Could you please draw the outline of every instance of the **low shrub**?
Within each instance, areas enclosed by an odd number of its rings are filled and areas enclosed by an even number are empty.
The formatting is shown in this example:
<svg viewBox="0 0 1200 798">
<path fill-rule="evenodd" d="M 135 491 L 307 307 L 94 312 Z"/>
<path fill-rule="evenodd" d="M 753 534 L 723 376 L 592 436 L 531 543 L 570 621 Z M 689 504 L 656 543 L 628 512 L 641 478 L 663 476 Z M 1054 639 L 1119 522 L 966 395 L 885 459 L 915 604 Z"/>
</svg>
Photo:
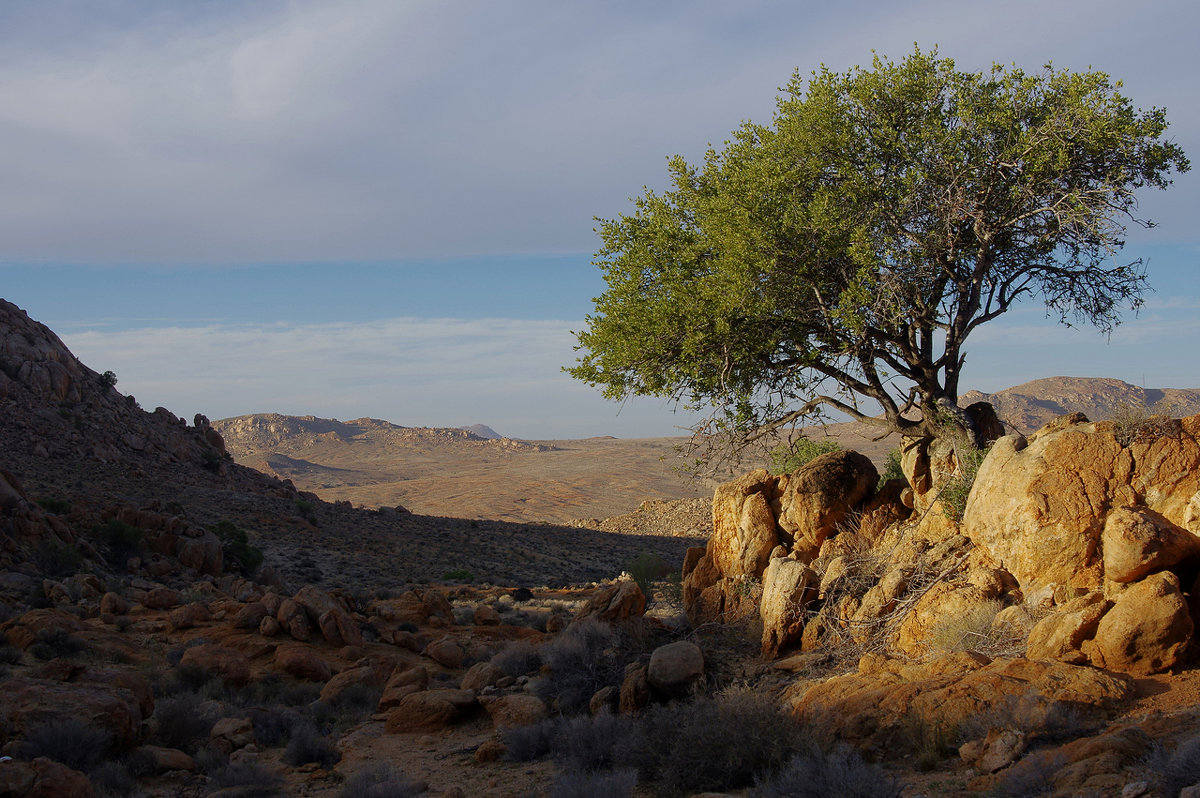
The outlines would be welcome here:
<svg viewBox="0 0 1200 798">
<path fill-rule="evenodd" d="M 99 764 L 88 773 L 89 780 L 95 788 L 98 798 L 135 798 L 144 794 L 140 789 L 134 776 L 125 762 L 115 761 L 107 761 Z"/>
<path fill-rule="evenodd" d="M 551 742 L 552 753 L 563 762 L 565 770 L 582 771 L 598 771 L 610 769 L 630 759 L 628 748 L 635 731 L 634 721 L 628 716 L 619 716 L 608 713 L 602 713 L 594 717 L 579 716 L 559 721 Z"/>
<path fill-rule="evenodd" d="M 114 567 L 123 567 L 129 558 L 139 553 L 144 535 L 142 530 L 114 517 L 97 527 L 96 532 L 108 547 L 107 561 Z"/>
<path fill-rule="evenodd" d="M 183 693 L 171 697 L 159 699 L 156 703 L 154 713 L 157 727 L 156 738 L 163 746 L 194 753 L 199 745 L 207 740 L 216 719 L 201 711 L 201 698 L 195 694 Z"/>
<path fill-rule="evenodd" d="M 866 763 L 855 749 L 845 745 L 826 755 L 816 745 L 811 745 L 796 753 L 769 779 L 759 779 L 756 795 L 766 798 L 826 798 L 831 795 L 840 798 L 900 798 L 902 786 L 879 767 Z"/>
<path fill-rule="evenodd" d="M 1112 416 L 1115 437 L 1121 445 L 1127 447 L 1135 443 L 1149 443 L 1158 439 L 1176 434 L 1179 428 L 1177 423 L 1172 417 L 1172 407 L 1162 404 L 1150 407 L 1143 403 L 1127 403 L 1123 402 L 1118 404 Z"/>
<path fill-rule="evenodd" d="M 282 778 L 270 769 L 255 763 L 228 763 L 209 774 L 210 784 L 219 790 L 237 788 L 238 798 L 270 798 L 279 794 L 282 786 Z"/>
<path fill-rule="evenodd" d="M 261 566 L 264 560 L 263 552 L 258 548 L 249 544 L 247 533 L 228 520 L 222 520 L 210 526 L 209 530 L 221 541 L 225 561 L 236 569 L 247 575 L 253 575 Z"/>
<path fill-rule="evenodd" d="M 537 671 L 542 666 L 542 658 L 536 646 L 526 641 L 513 641 L 492 657 L 491 664 L 497 668 L 503 674 L 514 678 Z"/>
<path fill-rule="evenodd" d="M 536 760 L 548 755 L 551 751 L 558 733 L 556 719 L 549 718 L 530 725 L 516 726 L 505 730 L 501 736 L 505 747 L 504 759 L 511 762 L 526 762 Z"/>
<path fill-rule="evenodd" d="M 283 746 L 291 737 L 293 731 L 302 721 L 300 714 L 294 710 L 276 707 L 254 709 L 250 714 L 253 726 L 255 741 L 261 747 L 267 748 Z"/>
<path fill-rule="evenodd" d="M 831 438 L 815 439 L 804 437 L 799 437 L 792 440 L 790 444 L 781 444 L 773 449 L 770 453 L 771 459 L 770 470 L 771 474 L 789 474 L 794 472 L 804 465 L 822 455 L 841 450 L 841 445 Z"/>
<path fill-rule="evenodd" d="M 111 746 L 111 736 L 106 732 L 94 728 L 75 718 L 61 718 L 42 722 L 31 726 L 26 732 L 22 750 L 23 757 L 31 760 L 38 757 L 46 757 L 81 772 L 86 772 L 97 765 L 106 758 Z"/>
<path fill-rule="evenodd" d="M 36 502 L 41 508 L 47 512 L 58 515 L 64 515 L 70 512 L 71 506 L 71 502 L 67 500 L 54 497 L 43 497 L 37 499 Z"/>
<path fill-rule="evenodd" d="M 86 644 L 67 630 L 62 628 L 39 629 L 35 637 L 35 642 L 29 646 L 28 650 L 32 655 L 41 660 L 48 660 L 60 657 L 70 658 L 86 649 Z"/>
<path fill-rule="evenodd" d="M 360 769 L 346 779 L 341 792 L 342 798 L 414 798 L 426 791 L 420 786 L 415 784 L 402 775 L 398 769 L 389 763 L 381 762 Z"/>
<path fill-rule="evenodd" d="M 649 552 L 641 552 L 633 560 L 626 564 L 625 570 L 636 582 L 649 603 L 653 594 L 652 586 L 653 582 L 664 578 L 673 571 L 657 553 Z"/>
<path fill-rule="evenodd" d="M 309 763 L 317 763 L 323 768 L 328 769 L 341 760 L 341 754 L 330 740 L 319 733 L 315 727 L 309 724 L 300 724 L 294 728 L 283 757 L 288 764 L 294 767 Z"/>
<path fill-rule="evenodd" d="M 636 742 L 630 746 L 630 764 L 636 764 L 643 777 L 657 781 L 668 794 L 687 794 L 709 791 L 726 791 L 751 785 L 756 777 L 779 769 L 791 757 L 799 738 L 799 726 L 770 696 L 745 690 L 734 690 L 712 698 L 700 698 L 689 703 L 654 707 L 642 715 Z"/>
<path fill-rule="evenodd" d="M 632 795 L 637 783 L 637 770 L 629 768 L 619 770 L 586 772 L 569 771 L 558 774 L 552 783 L 549 793 L 549 798 L 627 798 Z"/>
<path fill-rule="evenodd" d="M 980 466 L 991 447 L 976 449 L 964 446 L 956 449 L 957 471 L 944 482 L 937 497 L 945 516 L 956 523 L 961 522 L 970 493 Z"/>
<path fill-rule="evenodd" d="M 33 556 L 35 566 L 40 573 L 46 576 L 53 577 L 65 576 L 76 573 L 83 560 L 82 552 L 76 545 L 64 543 L 54 539 L 42 538 Z"/>
<path fill-rule="evenodd" d="M 570 626 L 554 638 L 541 646 L 540 653 L 547 674 L 537 681 L 533 692 L 564 715 L 577 714 L 587 710 L 590 699 L 601 688 L 610 685 L 619 685 L 623 675 L 623 663 L 619 658 L 619 638 L 611 627 L 593 619 L 586 619 Z"/>
</svg>

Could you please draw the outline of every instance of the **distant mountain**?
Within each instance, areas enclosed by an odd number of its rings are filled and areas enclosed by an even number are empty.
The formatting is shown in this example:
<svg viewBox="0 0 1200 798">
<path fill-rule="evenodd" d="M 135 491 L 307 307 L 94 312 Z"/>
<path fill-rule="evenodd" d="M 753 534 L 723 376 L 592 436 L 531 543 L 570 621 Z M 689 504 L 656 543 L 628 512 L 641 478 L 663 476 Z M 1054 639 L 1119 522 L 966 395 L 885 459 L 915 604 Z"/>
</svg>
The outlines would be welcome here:
<svg viewBox="0 0 1200 798">
<path fill-rule="evenodd" d="M 499 439 L 504 437 L 488 426 L 483 424 L 474 424 L 476 425 L 465 426 L 460 428 L 471 432 L 481 438 L 488 439 Z"/>
<path fill-rule="evenodd" d="M 993 405 L 1002 421 L 1015 430 L 1024 433 L 1033 432 L 1056 417 L 1073 412 L 1083 412 L 1092 422 L 1110 418 L 1123 406 L 1147 409 L 1178 417 L 1200 413 L 1200 389 L 1142 388 L 1117 379 L 1069 377 L 1059 376 L 1035 380 L 994 393 L 970 391 L 960 396 L 960 404 L 966 405 L 978 401 L 987 401 Z"/>
</svg>

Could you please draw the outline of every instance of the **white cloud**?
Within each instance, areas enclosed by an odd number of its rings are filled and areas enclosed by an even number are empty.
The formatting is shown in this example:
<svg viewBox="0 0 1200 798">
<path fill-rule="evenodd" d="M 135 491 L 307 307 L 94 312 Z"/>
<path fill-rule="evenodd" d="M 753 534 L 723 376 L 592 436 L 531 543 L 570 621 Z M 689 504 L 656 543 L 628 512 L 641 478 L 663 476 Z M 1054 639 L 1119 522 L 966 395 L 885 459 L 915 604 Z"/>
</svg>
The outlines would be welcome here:
<svg viewBox="0 0 1200 798">
<path fill-rule="evenodd" d="M 661 401 L 633 402 L 623 410 L 559 371 L 574 361 L 572 323 L 561 321 L 519 321 L 503 319 L 392 319 L 358 324 L 168 327 L 82 332 L 61 336 L 77 357 L 98 370 L 112 370 L 119 375 L 121 391 L 135 395 L 145 407 L 163 406 L 186 418 L 200 411 L 212 419 L 261 411 L 343 418 L 371 416 L 410 426 L 452 426 L 486 422 L 505 435 L 529 438 L 582 437 L 605 434 L 639 437 L 679 434 L 672 428 L 686 419 L 669 414 Z"/>
</svg>

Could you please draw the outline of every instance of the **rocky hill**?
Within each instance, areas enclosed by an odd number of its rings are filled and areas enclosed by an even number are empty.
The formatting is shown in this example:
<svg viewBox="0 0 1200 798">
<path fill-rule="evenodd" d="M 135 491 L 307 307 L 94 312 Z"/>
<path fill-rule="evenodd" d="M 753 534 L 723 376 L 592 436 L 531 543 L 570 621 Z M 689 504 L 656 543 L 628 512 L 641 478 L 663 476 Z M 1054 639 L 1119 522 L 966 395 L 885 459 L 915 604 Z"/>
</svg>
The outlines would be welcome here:
<svg viewBox="0 0 1200 798">
<path fill-rule="evenodd" d="M 1200 390 L 1171 388 L 1146 389 L 1116 379 L 1068 377 L 1059 376 L 1035 380 L 991 394 L 978 391 L 969 391 L 959 399 L 963 406 L 978 401 L 985 401 L 992 404 L 1001 420 L 1013 430 L 1028 434 L 1040 428 L 1055 418 L 1070 413 L 1081 412 L 1093 421 L 1107 420 L 1122 412 L 1133 410 L 1147 410 L 1177 417 L 1188 416 L 1200 412 Z"/>
</svg>

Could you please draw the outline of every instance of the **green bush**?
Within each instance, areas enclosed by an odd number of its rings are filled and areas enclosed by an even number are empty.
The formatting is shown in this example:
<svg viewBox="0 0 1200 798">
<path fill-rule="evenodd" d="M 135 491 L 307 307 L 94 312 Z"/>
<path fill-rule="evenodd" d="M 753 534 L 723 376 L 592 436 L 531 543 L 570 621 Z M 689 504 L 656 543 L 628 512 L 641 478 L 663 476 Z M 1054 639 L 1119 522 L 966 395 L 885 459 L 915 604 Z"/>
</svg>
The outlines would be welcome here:
<svg viewBox="0 0 1200 798">
<path fill-rule="evenodd" d="M 96 528 L 96 532 L 109 548 L 108 562 L 115 567 L 121 567 L 131 557 L 139 553 L 144 535 L 142 530 L 116 518 L 107 521 Z"/>
<path fill-rule="evenodd" d="M 31 726 L 26 733 L 21 753 L 27 758 L 46 757 L 76 770 L 85 772 L 103 761 L 107 755 L 112 741 L 109 733 L 93 728 L 77 718 L 64 718 L 45 721 Z"/>
<path fill-rule="evenodd" d="M 239 570 L 248 575 L 253 575 L 263 563 L 264 557 L 262 550 L 248 543 L 247 533 L 228 520 L 222 520 L 210 526 L 209 530 L 221 541 L 224 555 L 228 563 L 235 564 Z"/>
<path fill-rule="evenodd" d="M 50 513 L 58 515 L 63 515 L 69 513 L 71 508 L 70 501 L 63 499 L 51 497 L 43 497 L 36 500 L 36 503 L 44 510 Z"/>
<path fill-rule="evenodd" d="M 473 582 L 475 578 L 473 572 L 462 568 L 450 570 L 444 573 L 442 577 L 443 581 L 458 581 Z"/>
<path fill-rule="evenodd" d="M 980 449 L 964 447 L 955 450 L 958 463 L 957 472 L 944 483 L 938 495 L 938 499 L 946 516 L 956 523 L 961 522 L 968 498 L 980 466 L 991 446 Z"/>
<path fill-rule="evenodd" d="M 43 538 L 39 543 L 34 555 L 34 562 L 38 571 L 46 576 L 54 577 L 74 574 L 78 569 L 83 559 L 82 553 L 76 545 L 64 543 L 50 538 Z"/>
<path fill-rule="evenodd" d="M 879 483 L 880 488 L 888 482 L 894 479 L 906 480 L 902 467 L 900 448 L 894 448 L 887 453 L 884 469 L 880 476 Z"/>
<path fill-rule="evenodd" d="M 100 385 L 105 388 L 112 388 L 117 384 L 118 380 L 116 375 L 112 370 L 107 370 L 101 374 L 98 379 Z"/>
<path fill-rule="evenodd" d="M 652 597 L 652 583 L 667 576 L 672 570 L 657 553 L 649 552 L 641 552 L 625 566 L 625 570 L 638 585 L 649 604 Z"/>
<path fill-rule="evenodd" d="M 789 444 L 780 444 L 771 451 L 771 460 L 770 471 L 774 474 L 789 474 L 794 472 L 804 465 L 822 455 L 841 450 L 841 445 L 831 438 L 815 439 L 801 437 L 795 439 Z"/>
</svg>

